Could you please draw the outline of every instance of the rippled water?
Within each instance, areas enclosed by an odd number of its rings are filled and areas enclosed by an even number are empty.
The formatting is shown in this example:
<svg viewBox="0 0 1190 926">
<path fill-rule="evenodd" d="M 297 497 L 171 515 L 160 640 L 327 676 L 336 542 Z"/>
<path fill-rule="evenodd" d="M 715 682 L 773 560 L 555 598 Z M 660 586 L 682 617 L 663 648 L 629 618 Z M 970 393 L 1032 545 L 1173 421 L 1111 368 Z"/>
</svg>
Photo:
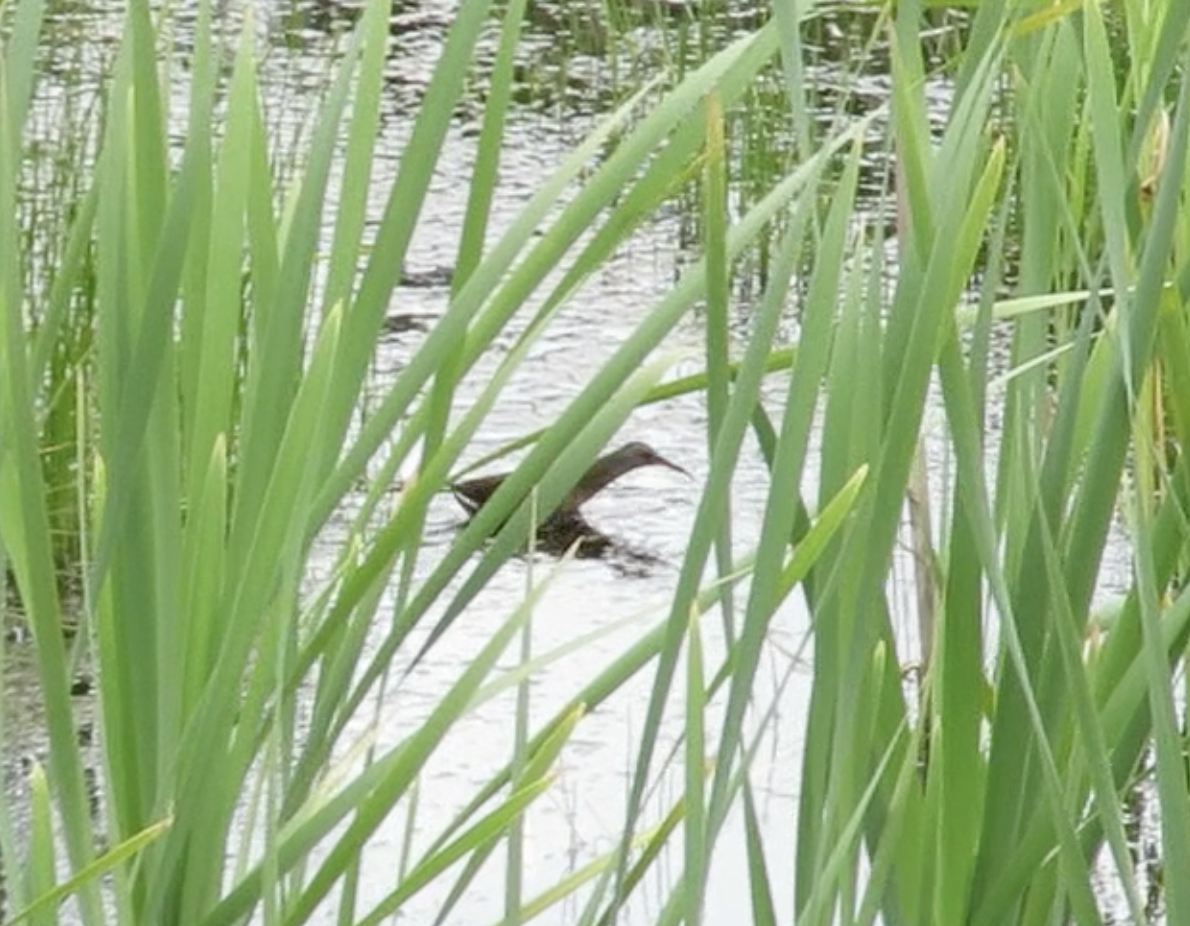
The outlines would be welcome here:
<svg viewBox="0 0 1190 926">
<path fill-rule="evenodd" d="M 562 566 L 533 617 L 533 651 L 542 653 L 638 614 L 640 619 L 548 667 L 532 681 L 533 716 L 541 720 L 560 708 L 595 670 L 607 664 L 659 617 L 675 584 L 706 463 L 704 403 L 696 395 L 638 410 L 618 439 L 644 439 L 692 473 L 695 484 L 664 468 L 644 468 L 615 483 L 584 509 L 600 530 L 656 560 L 637 569 L 632 561 L 573 561 Z M 576 296 L 505 394 L 473 449 L 477 455 L 552 421 L 667 288 L 679 259 L 672 246 L 674 229 L 661 223 L 648 228 Z M 529 815 L 527 888 L 546 887 L 586 860 L 614 846 L 652 675 L 648 673 L 580 725 L 575 743 L 563 753 L 561 779 Z M 510 561 L 404 688 L 392 693 L 393 709 L 412 723 L 429 712 L 437 696 L 524 597 L 531 570 L 539 578 L 556 565 L 552 559 Z M 445 824 L 454 808 L 451 799 L 470 793 L 511 756 L 512 695 L 463 724 L 438 758 L 442 777 L 431 774 L 427 780 L 461 784 L 426 793 L 428 833 L 435 815 Z M 797 706 L 808 692 L 806 675 L 794 673 L 786 691 L 791 709 L 782 717 L 764 764 L 775 778 L 766 798 L 774 819 L 792 820 L 793 777 L 802 720 Z M 767 490 L 767 476 L 754 447 L 747 448 L 734 491 L 736 541 L 741 551 L 751 547 L 758 535 L 760 510 Z M 774 623 L 775 636 L 790 658 L 772 657 L 760 687 L 772 688 L 790 667 L 806 627 L 804 615 L 791 605 Z M 445 550 L 463 516 L 453 500 L 445 496 L 431 508 L 425 563 L 432 564 Z M 552 156 L 535 128 L 511 132 L 518 168 L 530 179 Z M 747 882 L 741 870 L 714 878 L 710 886 L 711 910 L 736 911 L 746 900 Z M 453 922 L 493 921 L 501 898 L 498 875 L 489 895 L 473 898 Z M 409 293 L 411 312 L 440 310 L 441 293 Z M 510 208 L 533 187 L 528 178 L 523 187 L 514 179 L 503 192 Z M 432 206 L 427 212 L 446 238 L 452 233 L 451 218 Z M 695 321 L 678 335 L 679 345 L 698 346 L 701 337 Z M 663 752 L 681 731 L 681 716 L 671 714 Z M 476 388 L 486 376 L 482 367 L 467 381 Z M 572 910 L 546 922 L 570 922 Z M 405 345 L 392 345 L 395 366 Z M 411 700 L 421 708 L 410 718 Z M 674 780 L 671 801 L 682 786 Z"/>
<path fill-rule="evenodd" d="M 706 461 L 704 404 L 696 395 L 641 409 L 616 440 L 644 439 L 692 473 L 693 483 L 670 471 L 647 467 L 622 479 L 587 506 L 588 519 L 628 551 L 609 561 L 573 561 L 559 568 L 533 616 L 533 652 L 539 656 L 584 638 L 581 648 L 548 664 L 531 681 L 532 717 L 539 723 L 571 698 L 578 687 L 663 616 L 681 559 Z M 645 227 L 569 303 L 514 379 L 470 451 L 476 456 L 552 421 L 672 284 L 684 263 L 681 218 L 672 214 Z M 559 761 L 559 779 L 526 819 L 525 895 L 530 898 L 615 845 L 650 682 L 649 673 L 585 719 Z M 562 60 L 554 41 L 539 25 L 529 30 L 520 67 L 522 86 L 507 131 L 491 228 L 498 235 L 617 92 L 598 36 Z M 273 88 L 266 97 L 273 137 L 299 145 L 354 12 L 334 3 L 256 6 L 256 37 L 268 47 L 263 81 Z M 510 561 L 409 678 L 358 719 L 360 733 L 378 720 L 377 746 L 396 744 L 430 714 L 443 692 L 525 596 L 527 584 L 556 568 L 557 561 L 540 557 Z M 482 104 L 472 99 L 452 124 L 406 268 L 409 283 L 395 293 L 389 313 L 432 321 L 444 311 L 449 293 L 441 271 L 453 262 L 465 206 L 460 178 L 470 174 Z M 453 3 L 403 3 L 396 15 L 369 217 L 374 230 L 411 129 L 411 120 L 450 23 Z M 420 794 L 417 829 L 426 844 L 512 751 L 513 694 L 487 703 L 458 726 L 434 759 Z M 111 62 L 119 34 L 118 17 L 101 7 L 62 13 L 54 22 L 61 36 L 87 31 L 102 38 L 79 57 L 55 52 L 39 108 L 47 146 L 53 145 L 57 119 Z M 6 748 L 9 789 L 22 790 L 30 758 L 45 754 L 34 679 L 19 643 L 6 676 L 10 736 Z M 772 779 L 762 794 L 762 810 L 772 819 L 790 820 L 801 711 L 791 710 L 780 721 L 756 780 Z M 774 623 L 775 648 L 758 687 L 758 699 L 784 679 L 792 706 L 804 699 L 806 675 L 792 670 L 806 623 L 793 606 Z M 390 891 L 406 822 L 399 812 L 388 821 L 367 855 L 360 891 L 361 910 Z M 750 548 L 758 533 L 759 514 L 767 489 L 765 469 L 751 446 L 737 476 L 735 538 L 741 551 Z M 478 923 L 498 921 L 503 903 L 503 877 L 498 861 L 474 885 L 449 922 Z M 464 517 L 453 501 L 443 496 L 431 508 L 420 568 L 428 571 L 445 552 Z M 708 889 L 710 911 L 735 912 L 747 898 L 743 861 L 724 856 Z M 425 335 L 413 330 L 385 337 L 377 354 L 373 387 L 378 393 Z M 500 359 L 498 347 L 463 384 L 459 402 L 464 406 Z M 405 908 L 417 922 L 432 916 L 441 904 L 441 892 L 420 897 Z M 691 319 L 670 345 L 700 352 L 700 323 Z M 176 138 L 185 132 L 185 83 L 176 82 L 172 104 Z M 176 20 L 175 50 L 184 71 L 190 23 L 183 12 Z M 649 68 L 641 48 L 660 45 L 660 35 L 640 29 L 633 69 Z M 663 788 L 652 808 L 669 807 L 682 788 L 679 778 Z M 543 922 L 572 922 L 578 911 L 569 905 L 545 917 Z M 676 742 L 682 718 L 671 713 L 664 743 Z M 642 912 L 662 893 L 645 885 Z M 224 40 L 234 44 L 238 27 L 231 23 Z M 641 79 L 627 68 L 616 79 Z M 775 839 L 776 863 L 787 866 Z M 711 638 L 707 659 L 718 654 Z"/>
</svg>

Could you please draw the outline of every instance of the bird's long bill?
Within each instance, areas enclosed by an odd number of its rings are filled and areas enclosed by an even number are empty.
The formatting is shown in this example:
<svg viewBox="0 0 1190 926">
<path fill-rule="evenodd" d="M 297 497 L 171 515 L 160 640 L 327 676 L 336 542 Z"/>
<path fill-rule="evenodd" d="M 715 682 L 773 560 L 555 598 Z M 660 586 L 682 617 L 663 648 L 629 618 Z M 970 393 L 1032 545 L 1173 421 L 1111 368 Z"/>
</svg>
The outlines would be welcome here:
<svg viewBox="0 0 1190 926">
<path fill-rule="evenodd" d="M 676 471 L 692 479 L 693 477 L 688 471 L 679 465 L 674 463 L 658 454 L 656 454 L 654 462 Z"/>
</svg>

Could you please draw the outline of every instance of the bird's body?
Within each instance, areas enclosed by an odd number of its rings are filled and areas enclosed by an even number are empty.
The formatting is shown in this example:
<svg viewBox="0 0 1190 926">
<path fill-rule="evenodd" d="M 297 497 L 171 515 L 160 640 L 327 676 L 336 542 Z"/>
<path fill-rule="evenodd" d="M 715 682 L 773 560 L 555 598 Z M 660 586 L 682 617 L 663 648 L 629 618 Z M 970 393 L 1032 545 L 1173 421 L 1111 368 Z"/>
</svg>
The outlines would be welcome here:
<svg viewBox="0 0 1190 926">
<path fill-rule="evenodd" d="M 603 537 L 588 525 L 580 513 L 580 507 L 609 484 L 628 472 L 646 465 L 660 465 L 688 475 L 686 470 L 667 460 L 646 444 L 639 442 L 632 442 L 596 460 L 557 508 L 538 528 L 539 539 L 553 540 L 582 539 L 588 536 Z M 495 493 L 509 474 L 505 473 L 462 481 L 451 486 L 453 494 L 469 515 L 474 516 Z M 569 543 L 558 542 L 557 547 L 569 546 Z"/>
<path fill-rule="evenodd" d="M 508 474 L 502 474 L 479 477 L 452 484 L 450 488 L 453 495 L 469 516 L 474 516 L 499 487 Z"/>
</svg>

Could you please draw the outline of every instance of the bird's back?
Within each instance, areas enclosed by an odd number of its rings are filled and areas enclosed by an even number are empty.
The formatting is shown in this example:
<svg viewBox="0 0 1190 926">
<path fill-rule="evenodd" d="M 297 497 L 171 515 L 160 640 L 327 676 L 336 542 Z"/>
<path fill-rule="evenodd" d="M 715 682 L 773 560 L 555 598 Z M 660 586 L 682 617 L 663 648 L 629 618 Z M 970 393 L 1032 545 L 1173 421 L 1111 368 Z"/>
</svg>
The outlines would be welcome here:
<svg viewBox="0 0 1190 926">
<path fill-rule="evenodd" d="M 453 484 L 451 490 L 456 499 L 469 516 L 474 516 L 495 492 L 504 479 L 504 475 L 479 477 Z"/>
</svg>

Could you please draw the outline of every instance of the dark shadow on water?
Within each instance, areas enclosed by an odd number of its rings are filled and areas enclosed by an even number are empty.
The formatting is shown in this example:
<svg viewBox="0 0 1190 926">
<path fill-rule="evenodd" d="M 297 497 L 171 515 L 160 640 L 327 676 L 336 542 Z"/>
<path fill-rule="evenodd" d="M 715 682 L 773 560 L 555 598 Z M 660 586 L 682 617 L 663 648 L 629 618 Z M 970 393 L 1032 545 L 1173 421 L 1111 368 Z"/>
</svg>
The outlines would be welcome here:
<svg viewBox="0 0 1190 926">
<path fill-rule="evenodd" d="M 431 327 L 438 317 L 424 313 L 403 313 L 386 316 L 382 322 L 381 329 L 382 335 L 396 335 L 414 332 L 427 332 Z"/>
<path fill-rule="evenodd" d="M 558 558 L 570 555 L 580 560 L 602 560 L 615 573 L 628 578 L 646 578 L 655 574 L 657 568 L 668 565 L 668 560 L 644 548 L 604 533 L 579 516 L 569 515 L 553 515 L 539 526 L 532 552 Z M 526 545 L 517 554 L 523 557 L 531 552 Z M 459 521 L 457 527 L 465 527 L 471 521 Z"/>
</svg>

